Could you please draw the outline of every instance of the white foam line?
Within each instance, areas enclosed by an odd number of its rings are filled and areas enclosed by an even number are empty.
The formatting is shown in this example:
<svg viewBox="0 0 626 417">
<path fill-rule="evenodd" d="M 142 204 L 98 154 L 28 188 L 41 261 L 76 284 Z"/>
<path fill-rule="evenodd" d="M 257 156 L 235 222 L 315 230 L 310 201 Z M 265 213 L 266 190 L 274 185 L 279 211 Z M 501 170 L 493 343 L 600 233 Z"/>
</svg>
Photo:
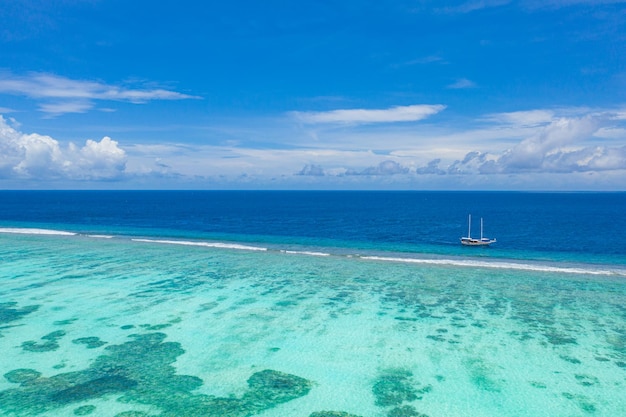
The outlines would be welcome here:
<svg viewBox="0 0 626 417">
<path fill-rule="evenodd" d="M 331 256 L 331 254 L 322 252 L 306 251 L 301 251 L 285 250 L 281 250 L 281 252 L 289 254 L 296 254 L 312 256 Z"/>
<path fill-rule="evenodd" d="M 267 248 L 251 246 L 244 245 L 238 244 L 231 244 L 216 242 L 200 242 L 188 241 L 168 240 L 146 239 L 131 239 L 132 241 L 139 242 L 167 244 L 190 246 L 209 247 L 213 248 L 234 249 L 240 250 L 259 251 L 267 251 Z"/>
<path fill-rule="evenodd" d="M 50 235 L 69 236 L 73 236 L 77 234 L 70 232 L 55 230 L 47 229 L 29 228 L 0 228 L 0 233 L 24 234 L 39 235 Z"/>
<path fill-rule="evenodd" d="M 626 271 L 599 269 L 589 269 L 569 267 L 558 267 L 546 265 L 540 265 L 526 264 L 511 262 L 492 262 L 465 260 L 441 259 L 422 259 L 391 257 L 369 256 L 362 256 L 361 259 L 370 260 L 393 262 L 440 265 L 455 266 L 480 267 L 487 268 L 521 270 L 539 272 L 550 272 L 576 274 L 605 275 L 617 275 L 626 276 Z"/>
<path fill-rule="evenodd" d="M 620 269 L 595 269 L 519 263 L 515 262 L 485 261 L 450 259 L 428 259 L 393 257 L 377 256 L 363 256 L 357 254 L 346 256 L 350 258 L 354 257 L 366 260 L 419 264 L 488 268 L 497 269 L 507 269 L 540 272 L 549 272 L 588 275 L 626 276 L 626 270 Z M 268 248 L 231 243 L 154 239 L 145 239 L 135 238 L 130 241 L 152 243 L 204 247 L 241 250 L 256 251 L 268 251 Z M 79 235 L 77 233 L 50 229 L 30 228 L 0 228 L 0 233 L 40 235 L 73 236 Z M 279 250 L 283 253 L 325 257 L 331 255 L 330 253 L 311 251 Z M 114 237 L 109 235 L 99 235 L 95 234 L 88 237 L 110 239 Z"/>
</svg>

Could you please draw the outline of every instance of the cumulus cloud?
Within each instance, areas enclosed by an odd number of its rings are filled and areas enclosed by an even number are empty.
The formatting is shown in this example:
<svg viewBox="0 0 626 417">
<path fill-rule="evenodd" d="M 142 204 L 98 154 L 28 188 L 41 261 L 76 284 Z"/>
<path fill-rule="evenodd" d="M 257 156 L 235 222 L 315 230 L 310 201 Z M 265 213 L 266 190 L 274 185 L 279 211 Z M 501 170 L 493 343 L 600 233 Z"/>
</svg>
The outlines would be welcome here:
<svg viewBox="0 0 626 417">
<path fill-rule="evenodd" d="M 325 173 L 321 165 L 307 164 L 295 175 L 308 176 L 323 176 L 326 174 Z"/>
<path fill-rule="evenodd" d="M 120 101 L 139 104 L 154 100 L 175 100 L 190 99 L 198 97 L 159 88 L 129 88 L 117 85 L 112 85 L 94 81 L 74 80 L 56 75 L 44 73 L 31 73 L 25 76 L 20 76 L 5 72 L 0 72 L 0 93 L 24 96 L 43 101 L 40 105 L 40 110 L 47 113 L 54 114 L 85 112 L 94 106 L 93 102 L 97 100 Z"/>
<path fill-rule="evenodd" d="M 348 170 L 345 175 L 353 175 L 376 176 L 388 176 L 400 174 L 406 174 L 409 172 L 409 168 L 404 167 L 397 162 L 392 160 L 387 160 L 380 163 L 376 166 L 369 167 L 364 169 L 360 171 Z"/>
<path fill-rule="evenodd" d="M 370 129 L 359 128 L 353 133 L 347 129 L 325 131 L 317 126 L 316 148 L 290 149 L 288 159 L 296 165 L 292 178 L 305 177 L 321 184 L 329 184 L 333 181 L 345 181 L 350 184 L 365 183 L 365 177 L 388 184 L 395 184 L 427 181 L 438 186 L 473 187 L 504 187 L 523 188 L 527 181 L 537 188 L 553 189 L 587 187 L 595 183 L 581 182 L 581 178 L 593 178 L 596 183 L 603 181 L 615 188 L 615 178 L 626 169 L 626 139 L 625 130 L 626 112 L 622 109 L 569 108 L 534 109 L 484 115 L 476 120 L 476 129 L 449 131 L 431 128 L 394 130 L 401 126 L 376 126 Z M 389 140 L 391 132 L 396 132 L 402 140 Z M 566 178 L 575 178 L 570 185 L 565 186 Z M 351 134 L 355 135 L 349 140 L 345 139 Z"/>
<path fill-rule="evenodd" d="M 473 151 L 467 154 L 463 160 L 454 161 L 448 168 L 446 172 L 449 174 L 464 175 L 468 174 L 481 173 L 485 172 L 485 167 L 489 165 L 488 156 L 485 152 Z"/>
<path fill-rule="evenodd" d="M 127 157 L 125 151 L 118 147 L 118 143 L 109 137 L 105 137 L 99 141 L 87 140 L 82 148 L 72 143 L 65 148 L 60 145 L 58 141 L 49 136 L 34 133 L 26 134 L 20 132 L 10 125 L 4 118 L 0 115 L 0 179 L 65 180 L 111 180 L 120 178 L 124 175 Z"/>
<path fill-rule="evenodd" d="M 450 174 L 474 174 L 549 173 L 560 173 L 620 170 L 626 169 L 626 146 L 612 148 L 605 146 L 590 146 L 585 144 L 588 139 L 607 129 L 604 125 L 611 118 L 605 113 L 593 113 L 577 117 L 564 117 L 556 118 L 544 125 L 532 135 L 522 140 L 515 146 L 499 154 L 493 154 L 477 151 L 469 152 L 464 159 L 453 162 L 446 171 Z M 536 112 L 510 114 L 514 120 L 524 123 L 544 123 L 548 113 Z"/>
<path fill-rule="evenodd" d="M 365 124 L 374 123 L 383 123 L 404 122 L 419 121 L 444 110 L 446 106 L 442 105 L 412 105 L 408 106 L 398 106 L 385 109 L 344 109 L 322 112 L 292 112 L 291 115 L 304 123 L 312 124 L 321 123 Z"/>
<path fill-rule="evenodd" d="M 499 160 L 499 164 L 507 170 L 521 171 L 528 170 L 535 170 L 543 167 L 547 157 L 555 153 L 561 153 L 564 146 L 575 144 L 577 142 L 592 135 L 600 127 L 597 119 L 593 117 L 587 116 L 582 118 L 572 119 L 564 118 L 558 119 L 552 122 L 536 135 L 526 139 L 521 142 L 515 147 L 504 154 Z"/>
<path fill-rule="evenodd" d="M 421 175 L 443 175 L 447 172 L 438 167 L 441 162 L 441 158 L 437 158 L 429 162 L 426 166 L 422 167 L 416 169 L 416 174 Z"/>
<path fill-rule="evenodd" d="M 313 176 L 317 177 L 328 176 L 334 177 L 353 176 L 390 176 L 402 174 L 409 174 L 410 170 L 397 162 L 392 160 L 385 160 L 374 166 L 371 166 L 361 170 L 350 168 L 337 168 L 329 170 L 324 170 L 321 165 L 307 164 L 297 173 L 294 175 L 303 176 Z"/>
</svg>

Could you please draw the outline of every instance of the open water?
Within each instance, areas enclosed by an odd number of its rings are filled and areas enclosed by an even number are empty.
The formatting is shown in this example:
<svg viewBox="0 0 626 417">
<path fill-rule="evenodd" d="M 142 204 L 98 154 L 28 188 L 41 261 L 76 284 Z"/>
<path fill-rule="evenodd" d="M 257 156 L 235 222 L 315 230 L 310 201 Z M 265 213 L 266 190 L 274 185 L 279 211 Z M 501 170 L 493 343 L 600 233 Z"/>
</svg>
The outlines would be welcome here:
<svg viewBox="0 0 626 417">
<path fill-rule="evenodd" d="M 626 193 L 329 192 L 175 191 L 147 192 L 1 191 L 0 196 L 0 416 L 142 416 L 309 417 L 626 416 Z M 485 236 L 498 238 L 490 248 L 462 248 L 458 239 L 467 234 L 467 215 L 474 218 L 472 236 L 479 236 L 479 217 L 485 218 Z"/>
</svg>

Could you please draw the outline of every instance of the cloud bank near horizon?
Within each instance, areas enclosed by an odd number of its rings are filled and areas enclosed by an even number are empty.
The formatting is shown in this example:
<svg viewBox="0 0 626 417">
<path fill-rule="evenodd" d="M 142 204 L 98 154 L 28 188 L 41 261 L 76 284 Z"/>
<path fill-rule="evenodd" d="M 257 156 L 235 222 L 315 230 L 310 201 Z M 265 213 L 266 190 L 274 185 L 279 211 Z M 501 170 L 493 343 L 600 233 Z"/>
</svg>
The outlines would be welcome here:
<svg viewBox="0 0 626 417">
<path fill-rule="evenodd" d="M 322 176 L 369 175 L 373 176 L 410 174 L 417 175 L 496 175 L 598 172 L 626 170 L 626 145 L 609 146 L 605 144 L 600 144 L 599 138 L 622 139 L 626 137 L 626 130 L 616 126 L 626 119 L 626 115 L 621 111 L 609 111 L 591 112 L 575 115 L 557 115 L 557 113 L 581 113 L 579 109 L 566 109 L 559 112 L 552 110 L 536 110 L 486 115 L 483 119 L 492 125 L 491 130 L 498 131 L 505 136 L 507 129 L 517 135 L 522 131 L 526 135 L 511 147 L 499 152 L 493 150 L 477 149 L 466 153 L 464 158 L 446 162 L 440 157 L 435 158 L 422 165 L 410 166 L 414 162 L 404 155 L 411 155 L 410 150 L 399 151 L 383 157 L 396 156 L 396 159 L 388 159 L 359 171 L 352 169 L 325 169 L 321 163 L 308 163 L 299 171 L 298 175 Z"/>
<path fill-rule="evenodd" d="M 324 188 L 345 185 L 350 188 L 376 184 L 405 187 L 417 184 L 459 188 L 476 186 L 506 188 L 515 178 L 529 180 L 536 187 L 559 189 L 553 179 L 565 174 L 594 174 L 593 181 L 605 181 L 604 188 L 623 189 L 624 183 L 618 179 L 626 173 L 626 148 L 624 144 L 626 112 L 621 109 L 601 110 L 567 108 L 563 109 L 541 109 L 484 115 L 479 121 L 477 130 L 470 129 L 454 132 L 424 133 L 418 125 L 402 131 L 399 138 L 389 136 L 385 127 L 380 134 L 358 126 L 349 126 L 341 131 L 318 129 L 317 125 L 299 125 L 299 135 L 306 139 L 311 128 L 320 136 L 314 145 L 302 139 L 294 142 L 285 132 L 271 147 L 244 140 L 218 144 L 121 144 L 105 135 L 100 141 L 88 140 L 81 146 L 71 143 L 63 144 L 47 135 L 18 132 L 16 120 L 0 118 L 0 180 L 91 181 L 130 184 L 139 178 L 161 179 L 169 184 L 197 184 L 201 187 L 220 187 L 237 184 L 263 186 L 270 184 L 284 184 L 289 187 L 300 184 Z M 354 137 L 341 142 L 335 138 L 349 133 Z M 280 132 L 269 129 L 263 135 Z M 507 147 L 495 149 L 503 143 L 510 143 Z M 240 134 L 246 136 L 252 129 Z"/>
</svg>

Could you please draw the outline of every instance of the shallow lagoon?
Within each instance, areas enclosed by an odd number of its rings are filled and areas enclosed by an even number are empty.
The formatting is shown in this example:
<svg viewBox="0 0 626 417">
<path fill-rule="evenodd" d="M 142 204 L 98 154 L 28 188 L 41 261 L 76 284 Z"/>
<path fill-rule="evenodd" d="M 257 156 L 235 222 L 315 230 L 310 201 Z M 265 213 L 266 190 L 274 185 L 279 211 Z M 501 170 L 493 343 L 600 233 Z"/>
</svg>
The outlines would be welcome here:
<svg viewBox="0 0 626 417">
<path fill-rule="evenodd" d="M 77 236 L 0 234 L 0 347 L 0 414 L 11 416 L 228 416 L 377 417 L 422 416 L 437 417 L 513 415 L 613 416 L 626 414 L 626 280 L 620 276 L 431 264 L 414 264 L 352 257 L 179 245 Z"/>
</svg>

